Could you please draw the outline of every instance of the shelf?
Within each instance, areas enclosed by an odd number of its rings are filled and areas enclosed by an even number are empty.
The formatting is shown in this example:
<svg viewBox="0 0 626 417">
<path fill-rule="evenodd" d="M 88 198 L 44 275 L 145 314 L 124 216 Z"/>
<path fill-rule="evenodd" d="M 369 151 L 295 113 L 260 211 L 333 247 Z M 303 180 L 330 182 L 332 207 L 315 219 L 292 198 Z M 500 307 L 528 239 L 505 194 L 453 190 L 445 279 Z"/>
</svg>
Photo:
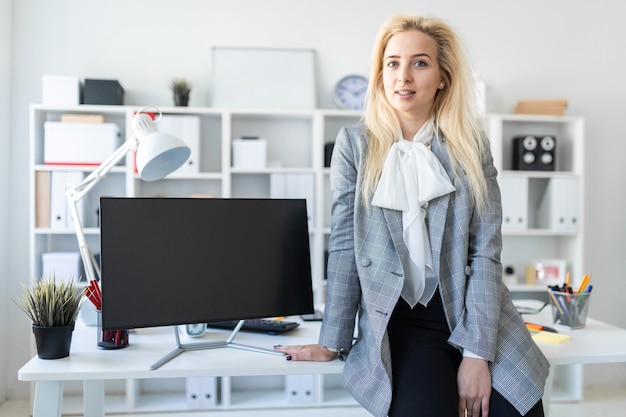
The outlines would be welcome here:
<svg viewBox="0 0 626 417">
<path fill-rule="evenodd" d="M 531 171 L 509 170 L 504 170 L 498 173 L 501 176 L 522 177 L 527 178 L 548 179 L 555 178 L 577 178 L 581 177 L 577 174 L 578 173 L 561 171 L 557 172 L 553 171 Z"/>
<path fill-rule="evenodd" d="M 574 231 L 564 231 L 549 229 L 537 229 L 515 230 L 508 230 L 503 228 L 502 232 L 503 236 L 509 236 L 526 237 L 530 238 L 535 237 L 573 237 L 578 236 L 578 232 Z"/>
<path fill-rule="evenodd" d="M 188 136 L 162 128 L 187 140 L 192 152 L 191 163 L 158 181 L 143 182 L 135 171 L 132 153 L 91 191 L 86 197 L 85 212 L 90 215 L 84 231 L 91 249 L 97 254 L 100 245 L 96 214 L 100 196 L 141 197 L 176 197 L 209 196 L 221 198 L 269 198 L 273 194 L 271 183 L 273 174 L 312 175 L 312 195 L 307 196 L 309 213 L 312 217 L 309 231 L 315 304 L 323 303 L 325 284 L 324 253 L 329 232 L 330 195 L 327 186 L 330 170 L 324 166 L 324 145 L 334 141 L 340 127 L 358 122 L 361 112 L 336 110 L 283 110 L 232 109 L 200 107 L 160 107 L 164 119 L 157 121 L 168 128 L 191 129 Z M 328 404 L 352 406 L 356 404 L 335 380 L 326 389 L 321 381 L 314 404 L 294 404 L 285 391 L 285 376 L 276 376 L 282 382 L 270 389 L 264 386 L 268 378 L 256 379 L 256 386 L 250 389 L 243 387 L 255 379 L 248 377 L 218 378 L 220 395 L 217 406 L 208 409 L 240 409 L 324 407 Z M 30 173 L 31 189 L 35 191 L 35 172 L 79 172 L 87 174 L 97 167 L 89 165 L 75 166 L 55 166 L 43 164 L 44 132 L 43 126 L 46 121 L 59 121 L 64 113 L 103 114 L 107 122 L 118 123 L 122 137 L 130 137 L 130 122 L 135 112 L 142 110 L 147 106 L 100 106 L 96 105 L 54 106 L 35 104 L 30 107 L 30 144 L 31 148 Z M 184 378 L 175 383 L 151 384 L 141 380 L 128 380 L 124 395 L 106 397 L 107 412 L 174 412 L 191 409 L 186 400 Z M 31 198 L 31 223 L 30 227 L 31 273 L 35 277 L 42 273 L 41 257 L 45 252 L 78 251 L 76 236 L 72 228 L 62 229 L 35 226 L 36 200 Z M 233 140 L 245 136 L 257 136 L 267 141 L 266 167 L 259 169 L 233 167 Z M 300 194 L 290 198 L 304 198 Z"/>
<path fill-rule="evenodd" d="M 72 229 L 65 229 L 59 230 L 47 228 L 37 228 L 32 232 L 37 235 L 68 235 L 75 236 L 75 231 Z M 87 227 L 82 229 L 85 235 L 99 235 L 101 229 L 92 227 Z"/>
<path fill-rule="evenodd" d="M 72 172 L 90 172 L 94 170 L 97 166 L 89 165 L 52 165 L 38 164 L 34 166 L 34 171 L 53 172 L 63 172 L 67 171 Z M 112 168 L 109 174 L 126 174 L 126 167 L 121 165 Z"/>
<path fill-rule="evenodd" d="M 325 259 L 330 231 L 330 169 L 324 166 L 324 145 L 334 142 L 341 127 L 357 123 L 361 118 L 361 112 L 331 109 L 289 110 L 228 109 L 204 107 L 160 107 L 164 116 L 194 116 L 199 119 L 198 146 L 194 147 L 192 164 L 160 181 L 142 182 L 132 168 L 130 156 L 90 193 L 85 209 L 89 216 L 85 233 L 94 252 L 100 247 L 96 213 L 100 196 L 140 197 L 163 196 L 173 197 L 212 196 L 220 198 L 268 198 L 272 195 L 271 174 L 311 174 L 314 183 L 309 212 L 312 217 L 310 236 L 313 285 L 316 305 L 323 304 L 325 287 Z M 504 215 L 513 218 L 521 217 L 526 226 L 510 223 L 503 227 L 502 265 L 513 267 L 519 278 L 533 259 L 565 259 L 574 279 L 584 273 L 583 255 L 584 229 L 584 120 L 578 117 L 490 114 L 487 118 L 488 134 L 503 196 Z M 106 120 L 119 124 L 122 136 L 130 137 L 130 122 L 134 113 L 146 106 L 101 106 L 97 105 L 57 106 L 35 104 L 30 107 L 30 173 L 31 191 L 35 192 L 35 172 L 92 172 L 93 166 L 52 166 L 43 164 L 44 122 L 59 121 L 63 113 L 104 113 Z M 356 404 L 334 378 L 320 378 L 320 389 L 313 404 L 292 404 L 283 387 L 247 390 L 221 378 L 221 401 L 216 409 L 289 408 L 340 406 L 352 406 Z M 525 134 L 534 135 L 550 134 L 556 136 L 555 167 L 549 171 L 512 170 L 513 136 Z M 125 404 L 122 397 L 114 400 L 112 410 L 148 412 L 188 410 L 183 391 L 170 392 L 166 387 L 157 392 L 142 392 L 139 379 L 127 383 Z M 35 227 L 36 202 L 33 195 L 30 206 L 30 270 L 33 277 L 41 274 L 41 254 L 51 251 L 78 251 L 74 231 Z M 257 136 L 267 141 L 266 167 L 261 169 L 233 168 L 233 140 L 245 136 Z M 555 214 L 559 214 L 559 186 L 573 180 L 575 194 L 566 205 L 578 211 L 566 213 L 570 222 L 572 216 L 576 217 L 575 224 L 562 225 L 554 223 Z M 581 375 L 574 370 L 569 374 L 572 378 L 563 389 L 562 398 L 576 397 Z M 545 287 L 521 285 L 510 286 L 512 294 L 541 294 Z M 518 191 L 521 183 L 526 193 Z M 300 194 L 291 198 L 303 198 Z"/>
</svg>

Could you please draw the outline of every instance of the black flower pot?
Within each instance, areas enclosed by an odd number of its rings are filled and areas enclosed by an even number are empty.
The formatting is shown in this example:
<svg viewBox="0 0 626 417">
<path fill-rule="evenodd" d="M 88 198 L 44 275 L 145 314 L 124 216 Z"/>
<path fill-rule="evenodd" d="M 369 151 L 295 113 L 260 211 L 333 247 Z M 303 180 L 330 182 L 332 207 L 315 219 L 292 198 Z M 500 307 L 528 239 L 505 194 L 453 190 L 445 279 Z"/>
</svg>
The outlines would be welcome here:
<svg viewBox="0 0 626 417">
<path fill-rule="evenodd" d="M 69 325 L 54 327 L 42 327 L 33 325 L 32 328 L 35 337 L 38 355 L 39 359 L 57 359 L 69 356 L 72 336 L 75 326 L 75 322 Z"/>
<path fill-rule="evenodd" d="M 175 94 L 174 97 L 175 106 L 188 106 L 189 98 L 189 94 Z"/>
</svg>

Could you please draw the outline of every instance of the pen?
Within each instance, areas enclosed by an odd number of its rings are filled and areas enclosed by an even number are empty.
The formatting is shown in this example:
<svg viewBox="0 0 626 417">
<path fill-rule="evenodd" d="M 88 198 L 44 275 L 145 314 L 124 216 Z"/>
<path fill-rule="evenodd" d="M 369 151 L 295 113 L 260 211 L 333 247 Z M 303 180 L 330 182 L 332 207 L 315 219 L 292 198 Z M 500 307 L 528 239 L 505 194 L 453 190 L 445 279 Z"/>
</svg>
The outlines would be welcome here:
<svg viewBox="0 0 626 417">
<path fill-rule="evenodd" d="M 581 283 L 579 287 L 577 292 L 580 293 L 581 293 L 584 291 L 588 284 L 590 279 L 590 276 L 587 274 L 585 274 Z"/>
<path fill-rule="evenodd" d="M 559 333 L 556 329 L 549 327 L 537 324 L 536 324 L 525 322 L 526 327 L 531 330 L 542 331 L 546 331 L 554 333 Z"/>
</svg>

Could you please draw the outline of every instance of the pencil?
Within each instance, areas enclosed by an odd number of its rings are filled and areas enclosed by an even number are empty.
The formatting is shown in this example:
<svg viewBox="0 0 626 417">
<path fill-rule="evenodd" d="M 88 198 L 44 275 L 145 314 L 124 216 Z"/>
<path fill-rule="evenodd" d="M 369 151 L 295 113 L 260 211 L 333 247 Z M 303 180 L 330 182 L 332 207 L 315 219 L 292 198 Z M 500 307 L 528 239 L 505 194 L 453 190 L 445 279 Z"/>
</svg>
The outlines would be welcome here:
<svg viewBox="0 0 626 417">
<path fill-rule="evenodd" d="M 550 295 L 554 303 L 554 304 L 558 309 L 562 316 L 563 314 L 564 316 L 564 311 L 560 305 L 559 301 L 556 298 L 553 292 L 551 291 L 549 291 L 549 295 Z"/>
<path fill-rule="evenodd" d="M 587 286 L 590 279 L 590 276 L 587 274 L 585 274 L 581 283 L 579 287 L 577 292 L 580 293 L 582 293 L 585 289 Z"/>
</svg>

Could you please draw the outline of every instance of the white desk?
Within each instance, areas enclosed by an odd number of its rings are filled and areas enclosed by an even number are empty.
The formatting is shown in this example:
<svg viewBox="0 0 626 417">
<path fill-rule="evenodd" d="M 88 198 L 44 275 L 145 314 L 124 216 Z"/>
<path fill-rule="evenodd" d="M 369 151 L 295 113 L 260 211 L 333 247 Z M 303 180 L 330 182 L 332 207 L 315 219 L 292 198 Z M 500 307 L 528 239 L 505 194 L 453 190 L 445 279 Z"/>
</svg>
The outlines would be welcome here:
<svg viewBox="0 0 626 417">
<path fill-rule="evenodd" d="M 222 377 L 280 375 L 341 374 L 344 362 L 337 360 L 323 363 L 287 361 L 284 356 L 273 355 L 230 348 L 220 348 L 185 352 L 156 370 L 149 370 L 150 366 L 175 348 L 174 331 L 170 328 L 139 329 L 130 334 L 130 346 L 120 350 L 97 350 L 95 328 L 77 323 L 69 357 L 55 360 L 42 360 L 35 356 L 18 371 L 19 381 L 36 381 L 33 417 L 57 417 L 61 415 L 64 381 L 83 381 L 84 413 L 86 417 L 102 417 L 104 405 L 104 381 L 118 379 L 182 378 L 189 377 L 218 376 Z M 320 323 L 307 323 L 287 334 L 271 336 L 263 334 L 240 332 L 234 340 L 239 343 L 270 349 L 277 344 L 285 345 L 317 341 Z M 182 343 L 204 342 L 224 339 L 230 332 L 210 329 L 202 338 L 193 339 L 181 336 Z"/>
<path fill-rule="evenodd" d="M 546 393 L 544 397 L 544 406 L 548 415 L 550 401 L 581 401 L 583 394 L 582 373 L 584 364 L 615 363 L 626 362 L 626 330 L 588 317 L 585 329 L 572 330 L 565 327 L 552 325 L 549 307 L 539 315 L 524 315 L 526 321 L 545 325 L 553 327 L 561 333 L 569 335 L 571 339 L 567 342 L 559 345 L 544 343 L 537 343 L 550 362 L 551 366 L 550 376 L 546 385 Z"/>
<path fill-rule="evenodd" d="M 40 360 L 35 356 L 18 371 L 18 378 L 23 381 L 36 381 L 33 417 L 60 417 L 63 394 L 63 381 L 83 380 L 84 413 L 86 417 L 102 417 L 104 413 L 104 381 L 114 379 L 178 378 L 200 376 L 248 376 L 281 375 L 340 374 L 344 363 L 337 360 L 324 363 L 286 361 L 284 357 L 228 348 L 186 352 L 157 370 L 150 371 L 148 367 L 174 348 L 174 338 L 172 329 L 140 329 L 130 335 L 130 347 L 121 350 L 105 351 L 96 349 L 95 329 L 77 325 L 69 358 L 54 360 Z M 589 318 L 585 330 L 563 331 L 571 336 L 571 341 L 561 345 L 539 344 L 553 366 L 592 364 L 597 363 L 626 362 L 626 330 Z M 236 342 L 269 348 L 276 344 L 297 344 L 317 341 L 319 323 L 305 323 L 298 329 L 286 335 L 271 336 L 242 332 L 236 337 Z M 543 314 L 539 316 L 525 316 L 528 321 L 549 324 L 549 317 Z M 212 338 L 223 339 L 224 333 L 211 333 L 202 337 L 203 342 Z M 549 407 L 552 380 L 544 397 L 546 412 Z"/>
</svg>

